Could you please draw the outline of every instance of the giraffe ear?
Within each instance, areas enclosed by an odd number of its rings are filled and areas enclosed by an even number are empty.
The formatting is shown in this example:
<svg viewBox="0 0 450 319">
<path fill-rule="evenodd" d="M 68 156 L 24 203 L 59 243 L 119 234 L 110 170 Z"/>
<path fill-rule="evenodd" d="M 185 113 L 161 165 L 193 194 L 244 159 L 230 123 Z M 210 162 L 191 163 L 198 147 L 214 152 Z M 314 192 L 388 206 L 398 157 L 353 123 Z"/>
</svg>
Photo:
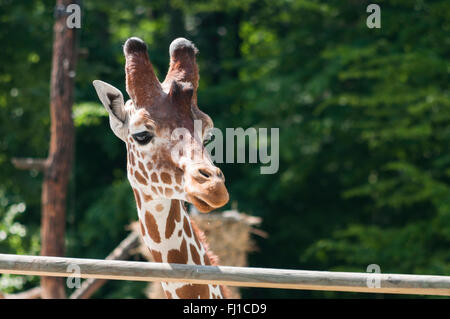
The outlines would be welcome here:
<svg viewBox="0 0 450 319">
<path fill-rule="evenodd" d="M 110 125 L 115 135 L 124 141 L 126 141 L 128 128 L 127 127 L 127 114 L 124 107 L 124 99 L 122 93 L 118 89 L 111 85 L 105 82 L 98 80 L 93 81 L 93 85 L 97 93 L 100 100 L 108 112 L 109 113 Z"/>
</svg>

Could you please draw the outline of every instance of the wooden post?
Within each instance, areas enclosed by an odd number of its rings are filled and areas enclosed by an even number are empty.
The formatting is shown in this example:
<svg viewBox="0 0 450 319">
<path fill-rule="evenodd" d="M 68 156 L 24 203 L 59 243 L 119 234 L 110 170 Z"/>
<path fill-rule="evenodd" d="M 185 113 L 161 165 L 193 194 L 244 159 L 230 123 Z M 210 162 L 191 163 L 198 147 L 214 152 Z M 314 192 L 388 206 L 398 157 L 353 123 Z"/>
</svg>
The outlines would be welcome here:
<svg viewBox="0 0 450 319">
<path fill-rule="evenodd" d="M 74 140 L 74 127 L 72 116 L 73 93 L 76 59 L 76 29 L 67 27 L 66 21 L 67 17 L 65 10 L 68 5 L 74 2 L 73 0 L 56 0 L 54 34 L 50 96 L 51 134 L 49 152 L 44 173 L 42 194 L 41 247 L 41 255 L 54 256 L 64 256 L 65 250 L 65 218 L 67 189 L 72 167 Z M 66 298 L 64 279 L 60 278 L 42 277 L 41 281 L 42 293 L 42 298 Z"/>
<path fill-rule="evenodd" d="M 110 279 L 116 280 L 183 282 L 197 284 L 206 284 L 251 287 L 335 291 L 429 295 L 437 295 L 450 296 L 450 276 L 412 275 L 399 274 L 310 271 L 282 269 L 218 266 L 208 266 L 160 263 L 86 259 L 0 254 L 0 273 L 28 275 Z M 74 265 L 79 267 L 80 272 L 76 274 L 67 270 Z"/>
<path fill-rule="evenodd" d="M 55 15 L 52 66 L 50 86 L 50 100 L 51 134 L 49 152 L 47 159 L 27 158 L 13 158 L 12 162 L 17 169 L 37 170 L 43 172 L 43 179 L 41 201 L 42 212 L 41 221 L 41 254 L 47 256 L 63 256 L 65 252 L 65 217 L 67 190 L 72 167 L 74 140 L 74 127 L 72 116 L 73 92 L 77 54 L 76 49 L 76 28 L 68 28 L 67 23 L 68 14 L 66 9 L 69 4 L 76 4 L 77 0 L 56 0 Z M 66 298 L 64 281 L 60 278 L 42 277 L 41 281 L 42 293 L 42 298 Z"/>
</svg>

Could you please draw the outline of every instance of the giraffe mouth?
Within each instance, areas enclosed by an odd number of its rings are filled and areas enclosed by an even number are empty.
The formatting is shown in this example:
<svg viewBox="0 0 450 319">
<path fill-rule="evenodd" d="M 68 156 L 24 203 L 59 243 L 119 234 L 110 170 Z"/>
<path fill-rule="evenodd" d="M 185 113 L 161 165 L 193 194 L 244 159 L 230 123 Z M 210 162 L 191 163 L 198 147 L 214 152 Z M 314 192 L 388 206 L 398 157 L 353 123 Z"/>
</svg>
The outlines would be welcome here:
<svg viewBox="0 0 450 319">
<path fill-rule="evenodd" d="M 225 185 L 223 176 L 220 170 L 206 169 L 201 166 L 196 166 L 191 169 L 191 174 L 188 174 L 185 185 L 186 199 L 196 207 L 200 212 L 205 213 L 210 212 L 211 210 L 219 208 L 225 205 L 229 200 L 229 195 Z"/>
<path fill-rule="evenodd" d="M 194 194 L 187 195 L 187 200 L 191 203 L 202 213 L 206 213 L 221 207 L 227 203 L 229 198 L 228 193 L 225 194 L 227 195 L 220 198 L 219 197 L 216 203 L 205 196 L 197 195 L 192 195 Z"/>
<path fill-rule="evenodd" d="M 203 200 L 196 196 L 188 196 L 188 200 L 201 212 L 204 213 L 209 212 L 215 208 L 218 208 L 209 204 Z"/>
</svg>

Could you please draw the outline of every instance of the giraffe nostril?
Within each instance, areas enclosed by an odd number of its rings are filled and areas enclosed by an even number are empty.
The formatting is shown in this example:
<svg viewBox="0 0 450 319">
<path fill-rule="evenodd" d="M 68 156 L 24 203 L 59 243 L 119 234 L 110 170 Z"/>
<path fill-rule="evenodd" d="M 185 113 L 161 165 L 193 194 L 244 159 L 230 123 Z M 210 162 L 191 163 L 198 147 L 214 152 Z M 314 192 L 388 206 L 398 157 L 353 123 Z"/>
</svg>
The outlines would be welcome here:
<svg viewBox="0 0 450 319">
<path fill-rule="evenodd" d="M 209 171 L 208 173 L 207 171 L 203 169 L 200 169 L 198 170 L 201 175 L 207 178 L 211 178 L 210 177 Z"/>
</svg>

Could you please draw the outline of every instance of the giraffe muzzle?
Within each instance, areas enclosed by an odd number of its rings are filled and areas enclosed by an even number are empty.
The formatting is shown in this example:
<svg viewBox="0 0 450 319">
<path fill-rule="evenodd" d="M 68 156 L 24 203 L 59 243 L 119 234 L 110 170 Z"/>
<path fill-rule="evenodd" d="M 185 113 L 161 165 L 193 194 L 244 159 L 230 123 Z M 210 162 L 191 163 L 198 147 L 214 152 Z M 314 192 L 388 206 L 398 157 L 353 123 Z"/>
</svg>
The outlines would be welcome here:
<svg viewBox="0 0 450 319">
<path fill-rule="evenodd" d="M 229 195 L 225 185 L 224 175 L 219 168 L 212 166 L 197 166 L 189 171 L 187 178 L 188 182 L 185 187 L 188 201 L 195 205 L 200 212 L 208 212 L 214 209 L 221 207 L 227 203 L 229 199 Z"/>
</svg>

